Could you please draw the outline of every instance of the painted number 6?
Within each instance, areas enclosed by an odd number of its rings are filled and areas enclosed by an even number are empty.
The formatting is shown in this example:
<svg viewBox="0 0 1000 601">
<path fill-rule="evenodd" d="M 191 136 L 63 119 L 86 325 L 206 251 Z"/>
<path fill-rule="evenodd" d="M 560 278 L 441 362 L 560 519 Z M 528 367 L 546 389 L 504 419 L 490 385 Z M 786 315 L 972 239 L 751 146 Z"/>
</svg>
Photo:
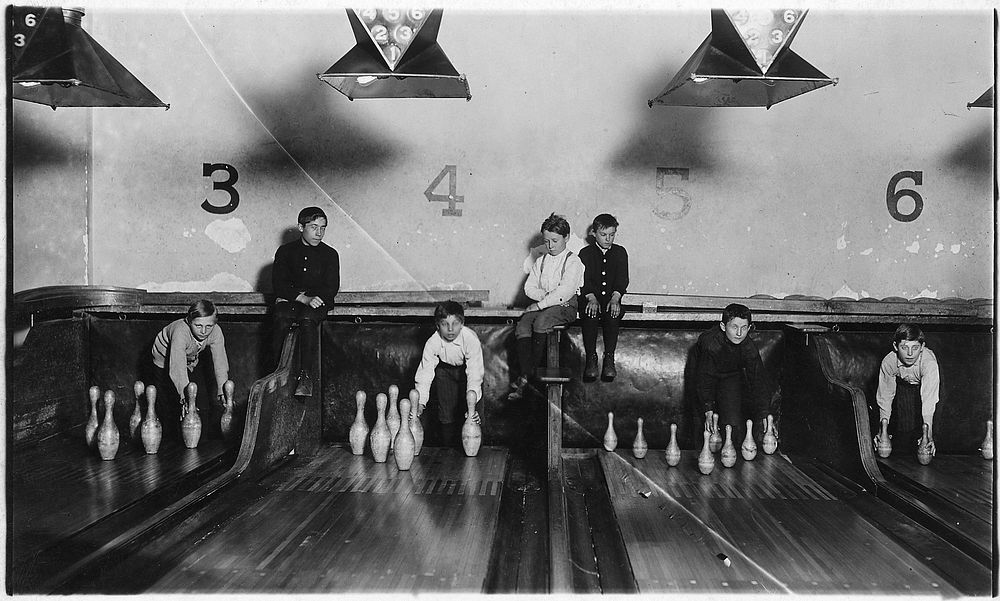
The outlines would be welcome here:
<svg viewBox="0 0 1000 601">
<path fill-rule="evenodd" d="M 238 180 L 238 173 L 235 167 L 231 165 L 223 163 L 203 163 L 203 177 L 211 177 L 214 172 L 222 170 L 226 172 L 229 177 L 223 181 L 213 181 L 213 190 L 221 190 L 229 193 L 229 203 L 222 206 L 218 206 L 211 204 L 206 198 L 201 205 L 201 208 L 210 213 L 215 214 L 226 214 L 235 211 L 239 204 L 240 198 L 238 191 L 233 187 Z"/>
<path fill-rule="evenodd" d="M 895 190 L 901 179 L 912 179 L 916 186 L 922 185 L 922 171 L 899 171 L 889 180 L 886 193 L 886 203 L 889 214 L 895 219 L 901 222 L 910 222 L 915 220 L 921 213 L 924 205 L 922 197 L 917 191 L 907 188 Z M 912 198 L 914 205 L 912 212 L 904 214 L 899 211 L 898 202 L 903 196 Z"/>
</svg>

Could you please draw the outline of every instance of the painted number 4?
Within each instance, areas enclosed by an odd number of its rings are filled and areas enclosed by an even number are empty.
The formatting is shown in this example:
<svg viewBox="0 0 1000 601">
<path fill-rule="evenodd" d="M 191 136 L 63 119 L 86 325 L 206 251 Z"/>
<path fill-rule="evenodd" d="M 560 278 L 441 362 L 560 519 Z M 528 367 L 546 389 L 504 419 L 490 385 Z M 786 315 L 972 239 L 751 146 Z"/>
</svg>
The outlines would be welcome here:
<svg viewBox="0 0 1000 601">
<path fill-rule="evenodd" d="M 447 202 L 449 207 L 442 209 L 442 216 L 462 216 L 462 210 L 455 207 L 457 203 L 464 203 L 464 196 L 457 195 L 457 165 L 446 165 L 430 184 L 424 192 L 425 197 L 431 202 Z M 441 183 L 446 176 L 448 177 L 448 194 L 439 194 L 433 192 Z"/>
</svg>

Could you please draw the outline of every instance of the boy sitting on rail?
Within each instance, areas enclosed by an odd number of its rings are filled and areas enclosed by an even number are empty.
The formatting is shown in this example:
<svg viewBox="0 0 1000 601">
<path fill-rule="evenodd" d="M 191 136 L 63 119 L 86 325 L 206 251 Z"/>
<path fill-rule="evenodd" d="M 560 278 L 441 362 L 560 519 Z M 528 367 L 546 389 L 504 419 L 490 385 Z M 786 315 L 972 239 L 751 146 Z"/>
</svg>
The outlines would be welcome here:
<svg viewBox="0 0 1000 601">
<path fill-rule="evenodd" d="M 477 400 L 482 400 L 482 385 L 485 372 L 481 342 L 475 332 L 464 325 L 465 318 L 463 307 L 458 303 L 450 300 L 437 304 L 434 314 L 436 330 L 425 343 L 420 363 L 416 373 L 414 387 L 419 394 L 419 401 L 411 413 L 419 420 L 431 398 L 430 390 L 434 383 L 437 421 L 440 425 L 440 441 L 442 446 L 451 447 L 458 443 L 466 408 L 466 395 L 468 391 L 476 392 Z M 481 423 L 477 410 L 471 418 L 477 423 Z M 457 418 L 460 412 L 463 418 Z"/>
<path fill-rule="evenodd" d="M 300 370 L 295 395 L 312 396 L 313 384 L 311 371 L 318 349 L 319 326 L 334 305 L 334 300 L 340 286 L 340 271 L 339 254 L 335 249 L 322 242 L 328 222 L 325 212 L 320 207 L 306 207 L 298 215 L 299 239 L 279 247 L 275 253 L 272 280 L 273 291 L 276 296 L 273 312 L 274 325 L 272 350 L 275 364 L 280 360 L 281 348 L 289 327 L 294 323 L 300 323 Z"/>
<path fill-rule="evenodd" d="M 577 295 L 584 278 L 584 267 L 579 257 L 566 248 L 571 227 L 564 217 L 552 213 L 543 222 L 540 229 L 547 252 L 534 261 L 524 285 L 525 294 L 534 301 L 525 310 L 515 327 L 516 348 L 521 375 L 514 381 L 509 398 L 515 400 L 522 398 L 525 389 L 534 370 L 545 356 L 545 346 L 548 334 L 555 326 L 573 323 L 577 318 Z"/>
</svg>

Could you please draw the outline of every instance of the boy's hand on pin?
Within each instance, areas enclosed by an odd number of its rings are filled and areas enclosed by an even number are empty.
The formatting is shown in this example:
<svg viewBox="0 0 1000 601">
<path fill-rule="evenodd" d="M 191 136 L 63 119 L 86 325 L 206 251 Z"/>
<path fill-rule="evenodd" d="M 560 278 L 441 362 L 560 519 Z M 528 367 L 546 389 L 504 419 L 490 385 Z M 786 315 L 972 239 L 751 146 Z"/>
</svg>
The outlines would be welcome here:
<svg viewBox="0 0 1000 601">
<path fill-rule="evenodd" d="M 598 316 L 600 308 L 599 304 L 594 297 L 588 297 L 588 303 L 586 307 L 586 313 L 588 317 L 594 318 Z"/>
<path fill-rule="evenodd" d="M 713 414 L 714 412 L 710 410 L 705 412 L 705 431 L 707 431 L 714 434 L 716 431 L 713 421 Z"/>
<path fill-rule="evenodd" d="M 472 421 L 477 424 L 481 424 L 481 419 L 477 410 L 473 412 Z M 465 418 L 468 419 L 468 413 L 467 411 L 464 415 Z"/>
<path fill-rule="evenodd" d="M 420 417 L 424 411 L 426 405 L 417 402 L 411 413 L 411 419 Z"/>
</svg>

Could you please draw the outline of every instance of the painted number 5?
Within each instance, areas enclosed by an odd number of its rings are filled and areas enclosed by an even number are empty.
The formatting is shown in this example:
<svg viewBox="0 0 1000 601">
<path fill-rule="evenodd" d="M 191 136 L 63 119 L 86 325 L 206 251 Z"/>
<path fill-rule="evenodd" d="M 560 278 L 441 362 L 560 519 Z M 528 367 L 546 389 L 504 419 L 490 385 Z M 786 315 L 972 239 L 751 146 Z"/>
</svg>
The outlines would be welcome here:
<svg viewBox="0 0 1000 601">
<path fill-rule="evenodd" d="M 223 181 L 213 181 L 213 190 L 222 190 L 229 194 L 229 203 L 220 207 L 212 204 L 206 198 L 201 205 L 201 208 L 210 213 L 217 214 L 226 214 L 235 211 L 239 204 L 240 199 L 238 191 L 233 187 L 238 180 L 238 173 L 235 167 L 231 165 L 223 163 L 203 163 L 203 177 L 210 177 L 217 171 L 224 171 L 228 174 L 228 178 Z"/>
<path fill-rule="evenodd" d="M 897 190 L 896 187 L 902 179 L 911 179 L 917 187 L 922 184 L 922 171 L 899 171 L 889 180 L 886 193 L 886 203 L 889 214 L 895 219 L 901 222 L 910 222 L 915 220 L 921 213 L 924 205 L 922 197 L 917 191 L 906 188 Z M 899 210 L 899 202 L 902 197 L 910 197 L 914 204 L 912 212 L 903 214 Z"/>
</svg>

